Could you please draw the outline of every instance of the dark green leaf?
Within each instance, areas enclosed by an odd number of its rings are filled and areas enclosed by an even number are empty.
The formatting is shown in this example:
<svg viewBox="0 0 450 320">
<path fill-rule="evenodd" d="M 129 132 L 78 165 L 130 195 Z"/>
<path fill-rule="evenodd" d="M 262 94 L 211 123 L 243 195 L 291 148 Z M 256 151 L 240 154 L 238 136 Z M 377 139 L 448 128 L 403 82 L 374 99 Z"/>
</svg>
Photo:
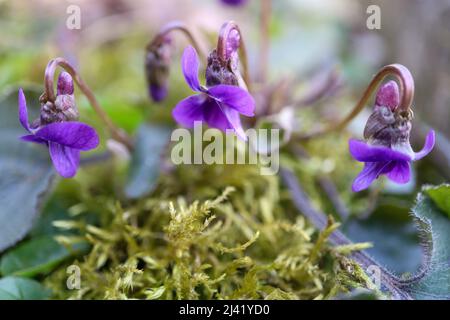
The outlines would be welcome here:
<svg viewBox="0 0 450 320">
<path fill-rule="evenodd" d="M 46 289 L 39 283 L 33 280 L 24 278 L 16 277 L 7 277 L 0 279 L 0 300 L 41 300 L 46 299 L 50 297 L 50 290 Z"/>
<path fill-rule="evenodd" d="M 448 184 L 444 184 L 437 187 L 429 187 L 424 190 L 426 193 L 443 212 L 447 214 L 450 219 L 450 185 Z"/>
<path fill-rule="evenodd" d="M 155 186 L 160 173 L 162 156 L 165 148 L 168 144 L 171 130 L 167 127 L 152 125 L 146 124 L 148 125 L 143 125 L 139 128 L 135 144 L 135 149 L 132 158 L 129 177 L 125 192 L 129 198 L 137 198 L 145 195 L 151 192 Z"/>
<path fill-rule="evenodd" d="M 33 238 L 19 245 L 3 255 L 0 261 L 0 271 L 2 275 L 14 275 L 27 277 L 31 277 L 37 274 L 45 274 L 52 270 L 60 263 L 69 257 L 87 248 L 87 243 L 80 243 L 69 249 L 55 241 L 52 236 L 42 236 L 40 237 Z"/>
<path fill-rule="evenodd" d="M 360 241 L 373 241 L 374 249 L 367 250 L 378 260 L 390 269 L 399 273 L 409 272 L 410 276 L 406 276 L 407 281 L 400 285 L 401 289 L 415 299 L 450 299 L 450 246 L 450 220 L 430 197 L 430 192 L 437 197 L 438 201 L 445 200 L 446 185 L 435 187 L 425 187 L 418 196 L 417 202 L 412 211 L 416 224 L 414 228 L 404 209 L 391 203 L 380 206 L 373 216 L 362 222 L 351 222 L 346 226 L 346 230 L 353 240 Z M 421 249 L 417 243 L 417 239 L 421 240 Z M 422 263 L 417 259 L 421 257 Z M 420 270 L 416 267 L 420 265 Z"/>
<path fill-rule="evenodd" d="M 43 197 L 50 191 L 50 181 L 55 174 L 46 148 L 40 145 L 35 145 L 31 143 L 22 142 L 19 137 L 28 133 L 19 125 L 18 116 L 17 90 L 14 90 L 0 99 L 0 221 L 0 252 L 12 245 L 24 237 L 30 229 L 41 207 Z M 27 99 L 30 116 L 30 122 L 37 113 L 31 106 L 37 106 L 38 97 L 37 93 L 25 92 Z"/>
<path fill-rule="evenodd" d="M 427 195 L 428 188 L 424 188 L 422 193 L 418 194 L 417 203 L 413 209 L 413 213 L 421 230 L 424 243 L 425 252 L 428 263 L 426 266 L 426 273 L 424 277 L 404 289 L 417 299 L 450 299 L 450 221 Z"/>
<path fill-rule="evenodd" d="M 357 288 L 350 292 L 345 294 L 338 295 L 335 299 L 338 300 L 378 300 L 383 299 L 374 291 L 373 291 L 363 288 Z"/>
<path fill-rule="evenodd" d="M 389 203 L 382 204 L 367 219 L 361 220 L 352 219 L 347 222 L 344 227 L 345 232 L 352 241 L 359 242 L 369 242 L 373 243 L 373 247 L 366 250 L 370 255 L 389 269 L 397 274 L 410 273 L 416 272 L 420 266 L 422 261 L 422 251 L 420 245 L 419 234 L 415 225 L 411 218 L 409 211 L 409 207 L 403 206 L 399 203 L 394 202 L 394 198 L 389 198 Z"/>
</svg>

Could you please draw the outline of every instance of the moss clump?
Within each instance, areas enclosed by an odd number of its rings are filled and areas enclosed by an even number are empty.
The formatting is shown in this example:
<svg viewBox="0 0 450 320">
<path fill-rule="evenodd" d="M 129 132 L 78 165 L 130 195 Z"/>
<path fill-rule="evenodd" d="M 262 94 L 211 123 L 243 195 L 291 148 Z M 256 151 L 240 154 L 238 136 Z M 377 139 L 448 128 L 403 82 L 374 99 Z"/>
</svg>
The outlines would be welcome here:
<svg viewBox="0 0 450 320">
<path fill-rule="evenodd" d="M 81 231 L 82 239 L 91 243 L 91 250 L 87 255 L 69 263 L 79 265 L 81 272 L 81 290 L 67 290 L 66 285 L 67 278 L 66 265 L 60 267 L 45 280 L 45 284 L 52 289 L 55 298 L 100 299 L 312 299 L 329 298 L 352 287 L 366 284 L 345 280 L 353 278 L 346 268 L 342 268 L 343 251 L 347 253 L 352 250 L 329 247 L 326 242 L 327 235 L 338 226 L 330 220 L 328 228 L 320 233 L 314 230 L 292 206 L 284 190 L 280 188 L 277 176 L 260 176 L 258 166 L 181 166 L 161 178 L 159 187 L 151 197 L 133 202 L 99 194 L 101 188 L 95 186 L 92 180 L 80 177 L 75 188 L 79 195 L 80 203 L 75 204 L 76 214 L 73 221 L 56 221 L 57 226 Z M 68 242 L 79 241 L 81 238 L 59 237 L 60 241 Z M 97 218 L 95 223 L 86 218 L 93 213 Z"/>
</svg>

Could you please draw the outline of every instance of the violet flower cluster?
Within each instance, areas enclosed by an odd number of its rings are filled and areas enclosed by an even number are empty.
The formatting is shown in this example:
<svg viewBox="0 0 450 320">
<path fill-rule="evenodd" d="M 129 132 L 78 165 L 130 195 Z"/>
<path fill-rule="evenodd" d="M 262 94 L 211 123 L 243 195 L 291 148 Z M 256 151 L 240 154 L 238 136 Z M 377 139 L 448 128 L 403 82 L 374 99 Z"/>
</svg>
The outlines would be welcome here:
<svg viewBox="0 0 450 320">
<path fill-rule="evenodd" d="M 418 152 L 413 151 L 409 142 L 411 127 L 411 117 L 399 108 L 399 89 L 396 81 L 391 81 L 380 87 L 377 93 L 374 110 L 367 122 L 364 133 L 366 142 L 353 139 L 349 140 L 349 150 L 354 159 L 364 163 L 364 168 L 355 179 L 352 186 L 352 191 L 357 192 L 363 190 L 369 187 L 371 183 L 381 175 L 385 175 L 392 181 L 401 184 L 407 183 L 411 177 L 411 162 L 416 161 L 421 159 L 431 152 L 435 143 L 435 134 L 432 129 L 427 135 L 424 147 Z"/>
<path fill-rule="evenodd" d="M 43 102 L 41 109 L 40 118 L 30 124 L 28 120 L 28 114 L 26 100 L 23 90 L 19 88 L 18 100 L 19 120 L 24 129 L 28 131 L 28 134 L 21 137 L 21 140 L 35 143 L 43 145 L 48 148 L 51 159 L 56 170 L 62 177 L 69 178 L 74 176 L 78 170 L 80 157 L 80 151 L 87 151 L 96 148 L 99 143 L 99 138 L 95 130 L 88 125 L 81 122 L 73 121 L 78 118 L 78 112 L 74 103 L 74 90 L 72 78 L 68 73 L 62 72 L 58 78 L 57 95 L 54 102 L 47 101 Z"/>
</svg>

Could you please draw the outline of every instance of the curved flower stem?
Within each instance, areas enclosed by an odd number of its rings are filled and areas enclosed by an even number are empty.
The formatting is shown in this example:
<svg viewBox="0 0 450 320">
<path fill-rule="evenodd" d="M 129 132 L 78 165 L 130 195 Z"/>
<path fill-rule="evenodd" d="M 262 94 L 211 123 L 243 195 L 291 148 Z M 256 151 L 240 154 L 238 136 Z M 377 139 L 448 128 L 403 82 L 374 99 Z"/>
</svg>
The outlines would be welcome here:
<svg viewBox="0 0 450 320">
<path fill-rule="evenodd" d="M 56 98 L 54 91 L 54 75 L 57 67 L 59 66 L 69 73 L 77 84 L 80 89 L 86 97 L 94 110 L 109 130 L 113 138 L 122 143 L 130 150 L 134 147 L 129 136 L 121 129 L 115 126 L 115 125 L 104 110 L 102 108 L 91 90 L 82 79 L 74 67 L 66 60 L 64 58 L 58 57 L 50 61 L 46 67 L 44 80 L 45 88 L 44 98 L 48 101 L 54 102 Z"/>
<path fill-rule="evenodd" d="M 239 49 L 240 57 L 242 62 L 243 70 L 243 77 L 245 84 L 249 87 L 251 83 L 250 78 L 248 62 L 248 57 L 246 47 L 243 38 L 242 34 L 238 25 L 233 21 L 228 21 L 223 24 L 219 32 L 217 47 L 217 52 L 219 56 L 225 60 L 227 48 L 227 44 L 228 38 L 230 34 L 233 30 L 237 31 L 239 35 Z"/>
<path fill-rule="evenodd" d="M 147 44 L 146 49 L 149 50 L 154 47 L 160 45 L 164 42 L 164 38 L 170 33 L 174 31 L 179 31 L 187 37 L 189 41 L 195 48 L 200 55 L 202 59 L 206 60 L 207 55 L 205 51 L 200 47 L 199 43 L 187 26 L 183 23 L 179 21 L 173 21 L 163 26 L 157 35 Z"/>
<path fill-rule="evenodd" d="M 412 113 L 411 106 L 414 95 L 414 80 L 409 70 L 404 66 L 400 64 L 392 64 L 383 67 L 374 77 L 366 89 L 361 98 L 350 113 L 343 119 L 340 122 L 329 125 L 327 128 L 298 138 L 304 139 L 308 139 L 326 134 L 334 131 L 338 131 L 347 126 L 349 122 L 363 110 L 372 94 L 386 76 L 393 76 L 398 80 L 400 88 L 400 101 L 399 108 L 405 112 Z"/>
</svg>

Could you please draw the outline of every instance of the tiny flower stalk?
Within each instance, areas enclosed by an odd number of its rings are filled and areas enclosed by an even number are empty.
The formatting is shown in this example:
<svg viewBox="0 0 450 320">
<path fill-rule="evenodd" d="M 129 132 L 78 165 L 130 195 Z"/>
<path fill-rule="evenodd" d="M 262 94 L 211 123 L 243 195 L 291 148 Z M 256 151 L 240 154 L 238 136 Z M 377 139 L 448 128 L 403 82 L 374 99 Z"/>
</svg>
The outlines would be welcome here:
<svg viewBox="0 0 450 320">
<path fill-rule="evenodd" d="M 72 65 L 66 60 L 63 58 L 59 57 L 50 61 L 47 66 L 45 72 L 44 85 L 45 83 L 45 91 L 40 100 L 43 105 L 51 105 L 53 104 L 58 105 L 57 97 L 54 92 L 54 76 L 56 69 L 58 66 L 62 68 L 71 76 L 90 103 L 92 107 L 102 121 L 106 126 L 114 139 L 123 144 L 130 150 L 134 147 L 133 146 L 130 138 L 124 131 L 117 127 L 115 125 L 104 110 L 102 108 L 91 90 L 86 84 Z M 71 90 L 70 87 L 62 87 L 58 86 L 58 91 L 63 90 L 64 92 L 73 90 L 73 82 Z"/>
<path fill-rule="evenodd" d="M 153 101 L 160 102 L 166 98 L 168 93 L 170 68 L 173 48 L 171 33 L 175 31 L 180 32 L 186 36 L 191 44 L 199 51 L 202 57 L 206 57 L 193 34 L 185 24 L 176 21 L 165 25 L 155 37 L 150 41 L 146 47 L 145 68 L 146 78 L 148 86 L 148 92 Z"/>
</svg>

